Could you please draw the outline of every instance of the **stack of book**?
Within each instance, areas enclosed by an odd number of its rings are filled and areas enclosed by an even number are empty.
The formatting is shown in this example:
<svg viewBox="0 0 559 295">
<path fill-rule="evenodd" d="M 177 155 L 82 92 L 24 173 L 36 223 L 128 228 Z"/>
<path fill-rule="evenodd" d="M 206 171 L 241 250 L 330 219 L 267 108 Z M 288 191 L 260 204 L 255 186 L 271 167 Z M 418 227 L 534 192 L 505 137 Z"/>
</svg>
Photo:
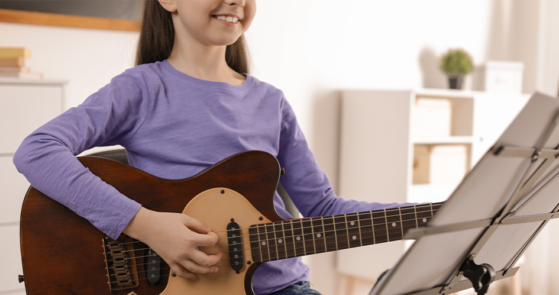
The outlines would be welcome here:
<svg viewBox="0 0 559 295">
<path fill-rule="evenodd" d="M 34 78 L 38 79 L 43 78 L 43 74 L 40 72 L 31 72 L 29 68 L 25 66 L 25 59 L 31 56 L 30 50 L 26 48 L 0 47 L 0 77 L 30 78 Z"/>
</svg>

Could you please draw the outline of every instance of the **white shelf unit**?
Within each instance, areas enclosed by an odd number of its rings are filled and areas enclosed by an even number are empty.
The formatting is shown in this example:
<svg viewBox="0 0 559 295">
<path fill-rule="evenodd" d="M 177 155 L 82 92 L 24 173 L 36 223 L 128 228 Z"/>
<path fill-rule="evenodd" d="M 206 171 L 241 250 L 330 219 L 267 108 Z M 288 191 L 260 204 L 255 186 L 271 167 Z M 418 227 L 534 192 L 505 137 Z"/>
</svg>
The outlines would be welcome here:
<svg viewBox="0 0 559 295">
<path fill-rule="evenodd" d="M 0 269 L 0 294 L 12 295 L 25 294 L 24 285 L 17 282 L 17 275 L 23 274 L 22 269 L 20 250 L 19 227 L 20 215 L 22 203 L 29 184 L 23 175 L 18 172 L 13 164 L 13 156 L 18 147 L 26 136 L 45 123 L 63 112 L 64 92 L 64 85 L 68 82 L 59 80 L 0 78 L 0 134 L 3 138 L 0 142 L 0 199 L 2 203 L 0 207 L 0 235 L 3 241 L 0 256 L 3 265 Z"/>
<path fill-rule="evenodd" d="M 412 184 L 414 145 L 447 145 L 464 144 L 468 146 L 468 169 L 471 169 L 496 140 L 528 100 L 529 95 L 431 89 L 411 89 L 409 90 L 347 90 L 342 92 L 341 131 L 339 183 L 339 197 L 361 201 L 386 203 L 399 202 L 437 202 L 446 200 L 460 182 L 433 184 Z M 375 280 L 384 271 L 393 266 L 410 242 L 398 241 L 337 252 L 337 268 L 340 273 L 369 280 Z M 417 98 L 447 99 L 451 101 L 450 136 L 430 137 L 413 137 L 414 107 Z"/>
</svg>

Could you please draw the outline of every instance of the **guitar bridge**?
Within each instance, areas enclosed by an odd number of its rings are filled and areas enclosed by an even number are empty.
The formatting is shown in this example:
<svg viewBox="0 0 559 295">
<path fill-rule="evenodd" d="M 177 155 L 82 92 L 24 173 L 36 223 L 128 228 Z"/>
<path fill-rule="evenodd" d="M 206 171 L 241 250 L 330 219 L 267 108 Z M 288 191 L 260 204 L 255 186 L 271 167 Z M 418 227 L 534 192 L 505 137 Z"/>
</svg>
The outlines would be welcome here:
<svg viewBox="0 0 559 295">
<path fill-rule="evenodd" d="M 108 283 L 111 292 L 126 289 L 134 288 L 139 285 L 138 276 L 134 252 L 134 239 L 127 237 L 121 242 L 120 239 L 115 241 L 108 237 L 102 238 L 107 273 Z"/>
</svg>

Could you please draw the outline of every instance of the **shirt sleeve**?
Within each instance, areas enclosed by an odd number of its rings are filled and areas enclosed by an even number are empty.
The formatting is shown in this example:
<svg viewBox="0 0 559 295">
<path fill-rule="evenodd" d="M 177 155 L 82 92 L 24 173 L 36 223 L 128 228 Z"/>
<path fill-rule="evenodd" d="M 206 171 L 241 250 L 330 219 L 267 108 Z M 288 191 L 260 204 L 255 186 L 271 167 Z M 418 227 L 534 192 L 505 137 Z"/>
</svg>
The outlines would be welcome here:
<svg viewBox="0 0 559 295">
<path fill-rule="evenodd" d="M 389 203 L 367 202 L 345 199 L 336 196 L 327 177 L 316 161 L 297 122 L 296 117 L 291 107 L 284 97 L 281 106 L 282 116 L 280 142 L 280 149 L 278 155 L 278 160 L 281 166 L 285 168 L 286 174 L 280 178 L 280 182 L 287 192 L 295 205 L 304 217 L 325 216 L 375 210 L 412 205 L 411 203 Z"/>
<path fill-rule="evenodd" d="M 113 78 L 109 84 L 87 98 L 81 105 L 70 109 L 42 126 L 25 138 L 16 152 L 13 160 L 16 167 L 36 189 L 67 207 L 88 221 L 111 238 L 116 239 L 139 210 L 141 205 L 125 196 L 93 174 L 74 157 L 87 149 L 97 146 L 124 145 L 138 130 L 149 111 L 150 103 L 148 87 L 136 77 L 125 72 Z"/>
</svg>

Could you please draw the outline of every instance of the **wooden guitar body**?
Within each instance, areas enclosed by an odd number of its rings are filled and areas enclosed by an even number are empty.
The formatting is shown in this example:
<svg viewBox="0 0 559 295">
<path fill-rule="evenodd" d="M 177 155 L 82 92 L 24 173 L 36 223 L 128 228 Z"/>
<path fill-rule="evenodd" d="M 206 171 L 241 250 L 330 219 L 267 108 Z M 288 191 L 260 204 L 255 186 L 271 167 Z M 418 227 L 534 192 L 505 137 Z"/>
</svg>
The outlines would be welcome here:
<svg viewBox="0 0 559 295">
<path fill-rule="evenodd" d="M 275 211 L 273 200 L 280 174 L 278 162 L 272 155 L 259 151 L 249 151 L 232 156 L 191 178 L 178 180 L 162 179 L 116 161 L 92 157 L 78 158 L 93 173 L 125 195 L 153 211 L 184 213 L 210 227 L 220 237 L 214 246 L 199 249 L 209 254 L 224 253 L 217 273 L 198 275 L 198 280 L 190 281 L 173 275 L 168 266 L 146 245 L 123 235 L 115 241 L 107 237 L 87 221 L 64 206 L 31 187 L 24 201 L 21 217 L 21 250 L 26 290 L 28 295 L 65 294 L 98 295 L 103 294 L 130 295 L 181 295 L 185 294 L 208 295 L 218 294 L 253 295 L 251 278 L 258 265 L 265 262 L 402 240 L 406 231 L 426 225 L 442 204 L 424 204 L 402 207 L 299 219 L 283 220 Z"/>
<path fill-rule="evenodd" d="M 139 295 L 156 294 L 172 295 L 185 294 L 253 294 L 251 286 L 252 275 L 258 265 L 252 259 L 247 229 L 250 225 L 281 221 L 273 206 L 273 198 L 280 175 L 280 168 L 276 159 L 266 152 L 251 151 L 235 155 L 218 163 L 211 168 L 191 178 L 179 180 L 162 179 L 115 161 L 92 157 L 78 158 L 93 173 L 128 197 L 138 202 L 147 209 L 163 212 L 182 212 L 197 219 L 217 232 L 220 239 L 215 247 L 203 250 L 208 253 L 224 252 L 217 274 L 199 275 L 197 281 L 191 281 L 169 275 L 169 269 L 163 270 L 160 284 L 153 286 L 146 283 L 143 249 L 134 250 L 139 285 L 134 288 L 111 291 L 106 268 L 103 240 L 106 236 L 87 221 L 64 206 L 31 187 L 24 201 L 21 216 L 21 252 L 27 295 L 60 294 L 78 294 L 89 295 L 112 294 L 122 295 L 135 294 Z M 244 265 L 237 273 L 230 265 L 226 228 L 232 219 L 241 227 Z"/>
</svg>

